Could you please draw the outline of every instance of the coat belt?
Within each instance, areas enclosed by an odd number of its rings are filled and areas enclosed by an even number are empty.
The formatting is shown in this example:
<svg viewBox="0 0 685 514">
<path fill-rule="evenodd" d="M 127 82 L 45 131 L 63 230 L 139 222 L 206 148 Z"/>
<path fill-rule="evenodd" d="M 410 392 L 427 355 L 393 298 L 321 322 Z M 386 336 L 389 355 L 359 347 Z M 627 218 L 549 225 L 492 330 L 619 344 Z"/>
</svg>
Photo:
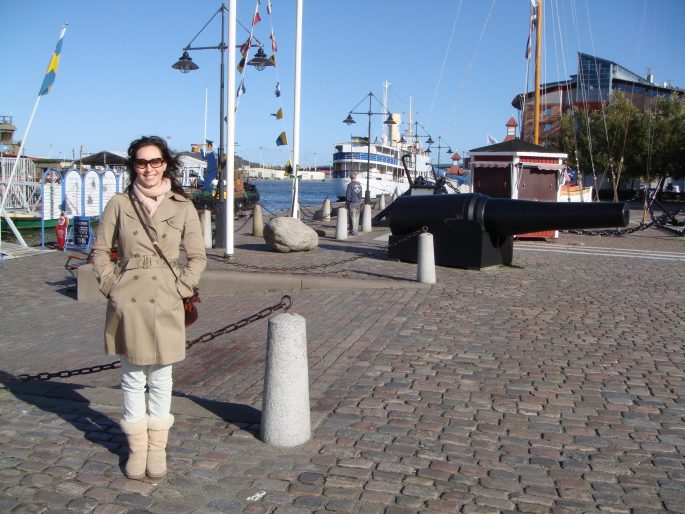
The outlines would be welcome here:
<svg viewBox="0 0 685 514">
<path fill-rule="evenodd" d="M 120 258 L 117 264 L 122 270 L 127 270 L 143 268 L 145 269 L 150 268 L 166 268 L 167 266 L 166 262 L 158 256 L 154 255 L 148 255 L 144 256 L 124 258 Z M 169 262 L 173 267 L 177 267 L 177 260 L 170 260 Z"/>
</svg>

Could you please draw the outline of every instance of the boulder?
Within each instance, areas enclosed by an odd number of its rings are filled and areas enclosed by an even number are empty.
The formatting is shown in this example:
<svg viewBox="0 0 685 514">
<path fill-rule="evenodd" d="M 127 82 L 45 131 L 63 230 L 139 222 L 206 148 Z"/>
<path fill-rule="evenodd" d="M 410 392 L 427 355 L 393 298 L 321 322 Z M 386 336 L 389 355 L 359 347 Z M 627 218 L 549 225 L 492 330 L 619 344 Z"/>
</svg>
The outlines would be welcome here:
<svg viewBox="0 0 685 514">
<path fill-rule="evenodd" d="M 299 220 L 291 217 L 275 217 L 264 227 L 263 234 L 267 246 L 271 249 L 283 253 L 314 250 L 318 245 L 318 236 L 316 232 Z"/>
</svg>

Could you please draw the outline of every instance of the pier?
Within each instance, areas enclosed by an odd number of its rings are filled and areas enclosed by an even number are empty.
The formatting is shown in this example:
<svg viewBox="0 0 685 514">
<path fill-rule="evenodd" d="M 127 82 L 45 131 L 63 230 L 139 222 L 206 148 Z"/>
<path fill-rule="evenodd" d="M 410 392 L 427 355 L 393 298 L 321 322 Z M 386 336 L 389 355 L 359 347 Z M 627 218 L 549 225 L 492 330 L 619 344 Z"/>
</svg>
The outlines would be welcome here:
<svg viewBox="0 0 685 514">
<path fill-rule="evenodd" d="M 685 499 L 685 329 L 683 310 L 685 248 L 682 238 L 651 228 L 618 238 L 563 233 L 557 241 L 516 241 L 512 266 L 497 266 L 477 271 L 437 267 L 435 285 L 416 283 L 417 265 L 383 259 L 389 229 L 382 226 L 344 241 L 335 241 L 335 220 L 308 222 L 320 232 L 319 247 L 313 252 L 282 254 L 266 251 L 263 239 L 251 236 L 251 223 L 236 222 L 235 259 L 228 264 L 212 249 L 206 273 L 274 278 L 251 291 L 228 287 L 202 291 L 199 321 L 189 329 L 188 340 L 248 316 L 290 294 L 294 312 L 306 318 L 312 436 L 304 445 L 286 449 L 270 447 L 259 439 L 267 324 L 264 320 L 190 349 L 186 359 L 175 366 L 172 411 L 177 419 L 169 438 L 169 477 L 160 481 L 128 481 L 121 471 L 127 444 L 117 424 L 121 408 L 118 369 L 53 380 L 0 384 L 0 510 L 120 513 L 131 511 L 289 513 L 330 511 L 399 514 L 421 512 L 682 512 Z M 3 374 L 31 373 L 96 366 L 114 360 L 103 355 L 104 301 L 76 301 L 72 280 L 64 268 L 65 253 L 51 251 L 5 261 L 7 269 L 0 269 L 2 325 L 0 343 Z M 296 281 L 319 281 L 320 287 L 296 287 Z M 634 226 L 643 214 L 635 205 L 630 215 Z"/>
</svg>

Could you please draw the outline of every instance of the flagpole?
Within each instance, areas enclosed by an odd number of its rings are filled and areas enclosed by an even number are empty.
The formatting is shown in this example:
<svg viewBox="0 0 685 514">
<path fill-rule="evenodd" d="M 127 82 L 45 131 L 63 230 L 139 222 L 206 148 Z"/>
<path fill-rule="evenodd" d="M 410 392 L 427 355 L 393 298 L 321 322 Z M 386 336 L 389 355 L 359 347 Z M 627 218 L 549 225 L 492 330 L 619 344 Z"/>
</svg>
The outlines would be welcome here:
<svg viewBox="0 0 685 514">
<path fill-rule="evenodd" d="M 236 58 L 235 52 L 236 44 L 236 28 L 237 24 L 236 11 L 237 0 L 229 0 L 228 37 L 228 49 L 227 122 L 226 167 L 226 182 L 225 221 L 224 226 L 225 230 L 224 243 L 225 241 L 224 257 L 232 257 L 234 253 L 234 187 L 235 143 L 236 92 L 235 88 Z"/>
<path fill-rule="evenodd" d="M 11 184 L 14 178 L 23 150 L 26 141 L 39 104 L 42 97 L 42 95 L 38 95 L 36 100 L 26 129 L 23 137 L 7 184 L 6 185 L 0 205 L 0 211 L 17 239 L 23 247 L 27 247 L 27 245 L 20 234 L 18 230 L 4 209 L 5 203 L 10 191 Z M 0 232 L 0 246 L 2 241 Z"/>
<path fill-rule="evenodd" d="M 3 193 L 2 201 L 0 203 L 0 213 L 6 220 L 22 247 L 28 246 L 4 208 L 10 190 L 11 184 L 14 178 L 23 150 L 26 141 L 38 107 L 41 97 L 49 93 L 55 78 L 59 62 L 59 58 L 61 51 L 62 41 L 69 23 L 65 23 L 60 32 L 57 44 L 50 61 L 45 76 L 35 103 L 14 163 L 10 177 Z M 2 244 L 1 233 L 0 233 L 0 248 Z"/>
<path fill-rule="evenodd" d="M 292 165 L 294 180 L 294 185 L 291 216 L 296 219 L 299 218 L 299 206 L 298 193 L 299 143 L 300 115 L 301 70 L 301 52 L 302 30 L 302 8 L 303 0 L 297 0 L 296 15 L 296 32 L 295 55 L 295 72 L 294 95 L 293 137 L 293 161 Z"/>
</svg>

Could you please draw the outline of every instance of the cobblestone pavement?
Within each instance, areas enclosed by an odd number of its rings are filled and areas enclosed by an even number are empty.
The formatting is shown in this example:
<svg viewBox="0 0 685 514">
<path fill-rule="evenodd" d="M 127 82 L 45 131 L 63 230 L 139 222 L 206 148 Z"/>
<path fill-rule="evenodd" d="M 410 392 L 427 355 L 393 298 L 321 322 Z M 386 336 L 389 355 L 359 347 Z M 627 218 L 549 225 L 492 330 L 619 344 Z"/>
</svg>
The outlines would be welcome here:
<svg viewBox="0 0 685 514">
<path fill-rule="evenodd" d="M 387 261 L 382 228 L 342 243 L 321 236 L 319 249 L 307 254 L 277 254 L 266 251 L 261 240 L 247 235 L 247 225 L 236 234 L 236 254 L 231 264 L 211 259 L 210 269 L 236 269 L 235 262 L 274 268 L 308 267 L 365 255 L 345 264 L 295 271 L 397 281 L 396 289 L 347 289 L 291 291 L 295 311 L 307 320 L 311 408 L 315 427 L 311 441 L 292 449 L 271 448 L 258 439 L 267 324 L 263 321 L 191 349 L 186 360 L 175 366 L 174 424 L 169 441 L 169 477 L 160 481 L 128 481 L 121 472 L 127 449 L 119 425 L 118 370 L 40 382 L 7 383 L 0 390 L 0 512 L 194 512 L 302 513 L 327 511 L 375 513 L 456 512 L 685 512 L 685 324 L 683 320 L 685 241 L 652 228 L 619 238 L 563 234 L 556 242 L 516 242 L 513 266 L 471 271 L 438 267 L 436 285 L 422 289 L 400 287 L 416 276 L 416 265 Z M 0 272 L 1 372 L 9 374 L 79 368 L 113 361 L 102 354 L 103 301 L 77 302 L 60 253 L 50 252 L 11 261 Z M 247 316 L 278 302 L 282 293 L 203 296 L 200 321 L 189 330 L 189 339 Z"/>
</svg>

